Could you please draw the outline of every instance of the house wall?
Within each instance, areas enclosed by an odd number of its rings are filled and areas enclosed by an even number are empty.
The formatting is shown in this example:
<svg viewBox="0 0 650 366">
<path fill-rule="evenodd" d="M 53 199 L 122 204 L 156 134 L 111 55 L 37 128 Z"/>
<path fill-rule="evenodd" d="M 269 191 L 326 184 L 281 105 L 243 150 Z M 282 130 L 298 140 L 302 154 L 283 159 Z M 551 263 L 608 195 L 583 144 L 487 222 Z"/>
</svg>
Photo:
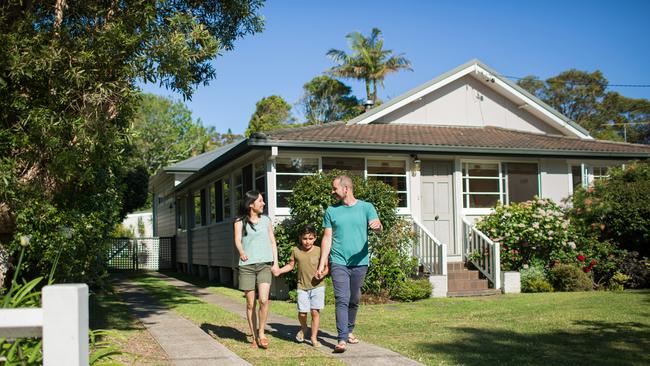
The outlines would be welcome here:
<svg viewBox="0 0 650 366">
<path fill-rule="evenodd" d="M 556 134 L 563 134 L 561 132 L 525 110 L 470 75 L 466 75 L 393 112 L 378 119 L 377 123 L 392 123 L 427 124 L 453 126 L 473 126 L 477 127 L 492 126 L 529 132 Z"/>
<path fill-rule="evenodd" d="M 566 159 L 540 159 L 540 178 L 541 184 L 540 189 L 542 198 L 551 198 L 554 202 L 559 203 L 571 194 L 570 172 L 568 163 Z"/>
<path fill-rule="evenodd" d="M 209 228 L 210 240 L 210 246 L 211 252 L 209 265 L 213 266 L 235 268 L 238 263 L 234 245 L 233 232 L 233 224 L 230 222 L 217 223 Z"/>
<path fill-rule="evenodd" d="M 156 176 L 154 183 L 151 188 L 153 198 L 153 210 L 155 220 L 153 226 L 153 235 L 161 237 L 170 236 L 174 236 L 176 232 L 175 213 L 175 199 L 172 192 L 174 185 L 174 176 L 163 172 Z"/>
</svg>

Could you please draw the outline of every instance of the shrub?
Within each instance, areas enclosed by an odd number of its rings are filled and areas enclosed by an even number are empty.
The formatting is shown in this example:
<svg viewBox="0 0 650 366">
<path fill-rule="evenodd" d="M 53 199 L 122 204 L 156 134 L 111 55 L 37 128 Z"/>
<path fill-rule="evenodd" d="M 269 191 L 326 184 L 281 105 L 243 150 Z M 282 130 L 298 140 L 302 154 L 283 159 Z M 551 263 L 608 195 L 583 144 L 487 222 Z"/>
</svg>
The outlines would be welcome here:
<svg viewBox="0 0 650 366">
<path fill-rule="evenodd" d="M 404 281 L 402 285 L 393 289 L 390 294 L 390 297 L 395 300 L 404 301 L 408 302 L 428 298 L 430 297 L 432 292 L 432 288 L 431 284 L 428 279 L 415 279 L 409 278 Z"/>
<path fill-rule="evenodd" d="M 575 244 L 572 239 L 568 221 L 565 216 L 565 211 L 551 200 L 536 198 L 530 201 L 505 205 L 498 204 L 492 214 L 486 216 L 477 223 L 477 228 L 487 234 L 491 239 L 500 244 L 501 250 L 500 254 L 502 271 L 519 270 L 525 265 L 537 262 L 547 265 L 555 261 L 564 262 L 570 261 L 574 254 Z"/>
<path fill-rule="evenodd" d="M 529 293 L 540 292 L 552 292 L 553 288 L 551 284 L 547 281 L 545 271 L 543 267 L 538 265 L 532 265 L 534 266 L 525 267 L 520 270 L 521 291 Z"/>
<path fill-rule="evenodd" d="M 647 244 L 650 240 L 650 176 L 650 165 L 646 162 L 635 162 L 623 168 L 614 168 L 609 171 L 610 175 L 608 179 L 596 181 L 593 187 L 576 190 L 572 198 L 573 208 L 571 212 L 572 219 L 582 225 L 602 240 L 610 240 L 619 245 L 622 249 L 639 252 L 641 257 L 650 257 L 650 248 Z"/>
<path fill-rule="evenodd" d="M 589 275 L 579 268 L 573 265 L 565 264 L 558 264 L 549 270 L 549 281 L 553 286 L 556 291 L 588 291 L 593 289 L 593 282 Z"/>
<path fill-rule="evenodd" d="M 622 273 L 618 272 L 617 271 L 612 277 L 609 282 L 608 287 L 610 290 L 617 291 L 621 291 L 624 289 L 624 285 L 631 279 L 631 277 Z"/>
<path fill-rule="evenodd" d="M 646 258 L 639 258 L 639 252 L 631 252 L 626 255 L 621 264 L 620 270 L 630 278 L 627 282 L 628 287 L 633 288 L 645 288 L 650 285 L 650 261 Z"/>
</svg>

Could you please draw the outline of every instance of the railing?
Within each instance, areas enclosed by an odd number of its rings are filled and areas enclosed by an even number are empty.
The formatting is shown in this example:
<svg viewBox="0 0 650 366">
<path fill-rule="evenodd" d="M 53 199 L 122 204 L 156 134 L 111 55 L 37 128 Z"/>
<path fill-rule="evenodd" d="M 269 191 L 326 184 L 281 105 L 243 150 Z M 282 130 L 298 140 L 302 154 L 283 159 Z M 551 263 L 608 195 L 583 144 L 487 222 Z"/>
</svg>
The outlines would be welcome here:
<svg viewBox="0 0 650 366">
<path fill-rule="evenodd" d="M 24 337 L 43 337 L 43 365 L 48 366 L 75 366 L 88 365 L 89 361 L 88 328 L 89 315 L 88 310 L 88 287 L 84 284 L 61 284 L 57 285 L 45 286 L 42 290 L 42 308 L 30 308 L 0 309 L 0 337 L 4 338 L 13 339 Z"/>
<path fill-rule="evenodd" d="M 424 266 L 425 271 L 432 274 L 443 275 L 447 275 L 447 264 L 446 266 L 447 248 L 441 242 L 420 223 L 414 218 L 412 218 L 413 224 L 413 228 L 418 238 L 417 244 L 413 249 L 413 254 L 420 262 L 420 264 Z"/>
<path fill-rule="evenodd" d="M 493 285 L 495 289 L 500 289 L 501 285 L 500 270 L 500 247 L 479 230 L 470 222 L 463 218 L 463 255 L 465 260 L 472 263 Z"/>
</svg>

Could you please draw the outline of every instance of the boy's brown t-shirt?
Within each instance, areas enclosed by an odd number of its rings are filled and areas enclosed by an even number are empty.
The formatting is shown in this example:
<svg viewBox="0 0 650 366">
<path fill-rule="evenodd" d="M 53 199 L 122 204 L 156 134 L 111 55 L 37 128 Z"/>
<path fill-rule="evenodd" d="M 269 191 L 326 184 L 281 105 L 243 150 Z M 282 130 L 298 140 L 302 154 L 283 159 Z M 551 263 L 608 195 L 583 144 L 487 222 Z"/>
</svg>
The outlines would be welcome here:
<svg viewBox="0 0 650 366">
<path fill-rule="evenodd" d="M 291 257 L 294 261 L 297 267 L 298 289 L 307 290 L 326 285 L 323 281 L 315 278 L 315 275 L 317 271 L 320 259 L 321 248 L 317 246 L 313 246 L 310 251 L 306 251 L 300 247 L 293 247 Z"/>
</svg>

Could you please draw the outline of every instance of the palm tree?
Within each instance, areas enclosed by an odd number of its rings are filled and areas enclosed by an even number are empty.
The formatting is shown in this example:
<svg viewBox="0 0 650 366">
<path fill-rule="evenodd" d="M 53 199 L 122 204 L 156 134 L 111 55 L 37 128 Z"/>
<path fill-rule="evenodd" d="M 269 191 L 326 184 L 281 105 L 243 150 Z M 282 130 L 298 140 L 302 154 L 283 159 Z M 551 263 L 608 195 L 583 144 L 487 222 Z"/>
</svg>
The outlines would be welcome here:
<svg viewBox="0 0 650 366">
<path fill-rule="evenodd" d="M 331 49 L 326 54 L 338 64 L 327 71 L 333 76 L 356 79 L 365 81 L 367 99 L 375 103 L 377 100 L 377 83 L 383 88 L 384 86 L 383 80 L 388 74 L 402 70 L 402 69 L 412 71 L 411 62 L 402 55 L 404 54 L 395 55 L 392 50 L 383 50 L 384 41 L 378 28 L 373 28 L 369 37 L 364 37 L 360 32 L 352 32 L 346 36 L 353 53 L 349 54 L 341 50 Z"/>
</svg>

